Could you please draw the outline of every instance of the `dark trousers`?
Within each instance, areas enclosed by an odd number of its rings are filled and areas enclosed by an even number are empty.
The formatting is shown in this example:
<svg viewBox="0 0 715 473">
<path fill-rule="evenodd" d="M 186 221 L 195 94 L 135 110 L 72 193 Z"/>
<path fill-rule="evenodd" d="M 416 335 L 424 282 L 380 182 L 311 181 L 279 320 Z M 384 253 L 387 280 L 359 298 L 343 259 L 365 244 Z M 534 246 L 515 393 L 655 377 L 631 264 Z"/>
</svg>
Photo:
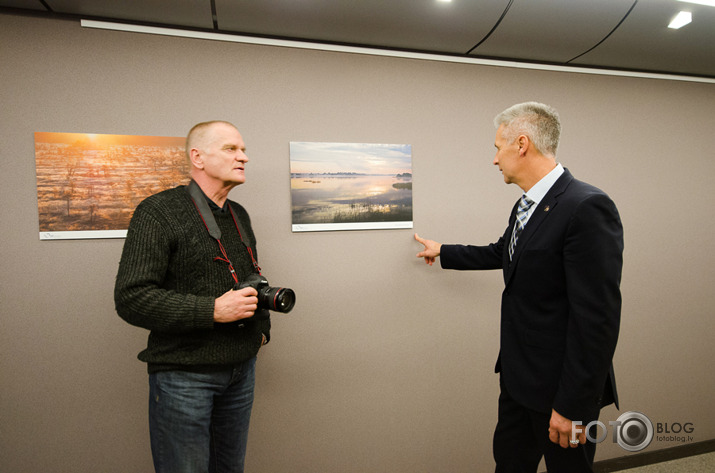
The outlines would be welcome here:
<svg viewBox="0 0 715 473">
<path fill-rule="evenodd" d="M 496 463 L 496 473 L 536 473 L 542 456 L 544 456 L 548 473 L 592 473 L 592 467 L 595 454 L 596 444 L 589 441 L 575 448 L 564 448 L 550 441 L 548 432 L 551 413 L 547 414 L 528 409 L 514 401 L 502 383 L 499 403 L 498 420 L 493 439 L 493 452 Z M 584 425 L 589 423 L 585 420 Z"/>
</svg>

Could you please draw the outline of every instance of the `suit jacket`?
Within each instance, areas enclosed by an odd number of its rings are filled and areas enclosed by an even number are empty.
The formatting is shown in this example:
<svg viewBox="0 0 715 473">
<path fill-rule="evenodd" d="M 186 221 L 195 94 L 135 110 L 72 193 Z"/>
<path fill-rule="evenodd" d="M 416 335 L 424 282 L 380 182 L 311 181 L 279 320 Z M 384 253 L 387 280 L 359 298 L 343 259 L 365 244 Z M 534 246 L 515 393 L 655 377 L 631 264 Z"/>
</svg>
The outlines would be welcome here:
<svg viewBox="0 0 715 473">
<path fill-rule="evenodd" d="M 503 269 L 505 285 L 502 295 L 500 352 L 495 371 L 501 372 L 502 382 L 511 396 L 524 407 L 549 414 L 552 408 L 567 418 L 586 422 L 596 419 L 602 406 L 618 401 L 612 362 L 619 331 L 621 304 L 620 286 L 622 264 L 623 230 L 616 206 L 604 192 L 573 177 L 566 169 L 535 209 L 519 238 L 510 263 L 507 250 L 513 229 L 518 202 L 512 210 L 507 229 L 498 241 L 487 246 L 443 245 L 440 258 L 442 267 L 447 269 L 468 270 Z"/>
</svg>

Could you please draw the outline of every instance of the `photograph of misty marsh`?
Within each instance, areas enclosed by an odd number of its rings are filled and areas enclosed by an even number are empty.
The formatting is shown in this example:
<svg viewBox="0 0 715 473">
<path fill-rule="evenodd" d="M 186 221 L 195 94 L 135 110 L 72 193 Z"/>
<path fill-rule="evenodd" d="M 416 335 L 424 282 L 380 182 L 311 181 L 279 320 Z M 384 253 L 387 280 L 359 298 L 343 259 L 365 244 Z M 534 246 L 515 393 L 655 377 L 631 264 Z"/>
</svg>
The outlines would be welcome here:
<svg viewBox="0 0 715 473">
<path fill-rule="evenodd" d="M 411 145 L 399 144 L 333 143 L 310 142 L 290 142 L 292 225 L 327 224 L 343 224 L 381 222 L 412 222 L 412 168 Z"/>
<path fill-rule="evenodd" d="M 143 199 L 152 194 L 188 182 L 189 168 L 185 153 L 185 138 L 102 134 L 35 132 L 35 151 L 40 232 L 60 232 L 110 230 L 126 230 L 134 210 Z"/>
</svg>

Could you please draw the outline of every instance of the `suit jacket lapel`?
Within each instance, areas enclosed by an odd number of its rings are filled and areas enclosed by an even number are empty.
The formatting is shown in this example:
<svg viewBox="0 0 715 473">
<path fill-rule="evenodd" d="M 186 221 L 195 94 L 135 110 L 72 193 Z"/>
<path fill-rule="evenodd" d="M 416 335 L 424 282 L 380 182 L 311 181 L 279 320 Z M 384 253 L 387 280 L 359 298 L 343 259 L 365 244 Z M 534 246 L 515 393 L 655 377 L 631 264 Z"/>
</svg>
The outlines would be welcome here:
<svg viewBox="0 0 715 473">
<path fill-rule="evenodd" d="M 541 225 L 547 218 L 557 205 L 559 196 L 564 192 L 573 178 L 569 171 L 565 168 L 564 172 L 549 190 L 534 211 L 520 235 L 511 262 L 509 262 L 507 253 L 505 261 L 505 283 L 508 283 L 512 276 L 517 265 L 520 256 L 528 245 L 530 239 L 538 230 Z M 512 219 L 511 231 L 508 232 L 509 240 L 513 231 L 513 220 L 515 211 L 513 211 Z"/>
</svg>

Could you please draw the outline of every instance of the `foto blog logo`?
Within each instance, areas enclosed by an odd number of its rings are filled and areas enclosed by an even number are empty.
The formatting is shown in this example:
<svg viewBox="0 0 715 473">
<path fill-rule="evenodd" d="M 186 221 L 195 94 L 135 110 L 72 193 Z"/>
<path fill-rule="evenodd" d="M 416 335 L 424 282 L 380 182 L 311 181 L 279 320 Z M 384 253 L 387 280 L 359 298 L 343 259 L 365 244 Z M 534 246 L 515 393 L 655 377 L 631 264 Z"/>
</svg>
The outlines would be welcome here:
<svg viewBox="0 0 715 473">
<path fill-rule="evenodd" d="M 640 451 L 646 448 L 652 441 L 654 432 L 653 425 L 649 418 L 640 412 L 630 411 L 623 414 L 615 421 L 609 421 L 609 424 L 612 428 L 613 442 L 616 443 L 625 450 L 632 452 Z M 606 424 L 596 420 L 586 425 L 584 430 L 580 421 L 574 421 L 572 428 L 572 439 L 576 439 L 577 435 L 585 430 L 587 440 L 594 443 L 599 443 L 604 441 L 608 435 Z M 600 427 L 601 432 L 599 435 L 597 427 Z"/>
</svg>

